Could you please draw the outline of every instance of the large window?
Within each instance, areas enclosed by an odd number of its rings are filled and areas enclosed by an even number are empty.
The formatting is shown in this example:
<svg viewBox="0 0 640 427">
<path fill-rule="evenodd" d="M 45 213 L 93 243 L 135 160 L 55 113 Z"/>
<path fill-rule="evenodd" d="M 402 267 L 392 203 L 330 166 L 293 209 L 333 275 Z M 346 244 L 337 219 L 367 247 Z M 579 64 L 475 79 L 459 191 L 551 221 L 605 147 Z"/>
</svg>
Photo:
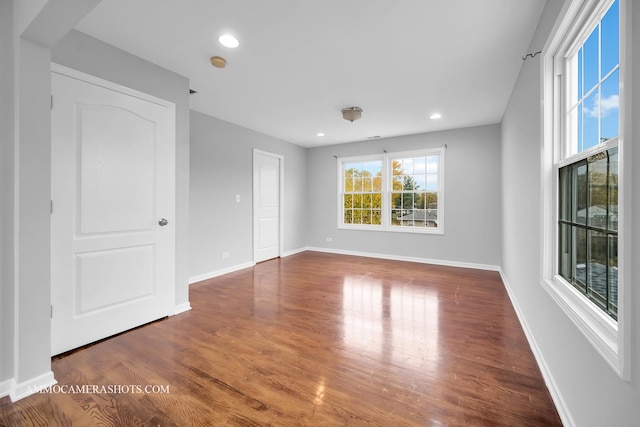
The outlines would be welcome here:
<svg viewBox="0 0 640 427">
<path fill-rule="evenodd" d="M 619 32 L 619 4 L 617 0 L 608 5 L 603 16 L 597 20 L 585 39 L 578 38 L 575 47 L 570 48 L 559 65 L 564 67 L 564 79 L 566 90 L 564 103 L 566 134 L 558 142 L 562 148 L 558 157 L 559 174 L 558 251 L 558 273 L 613 319 L 617 319 L 618 249 L 617 229 L 618 225 L 618 169 L 619 103 Z"/>
<path fill-rule="evenodd" d="M 386 153 L 382 155 L 338 159 L 339 183 L 339 201 L 338 226 L 344 228 L 431 233 L 443 233 L 443 167 L 444 149 L 435 149 L 415 152 L 397 153 Z"/>
<path fill-rule="evenodd" d="M 621 6 L 627 0 L 572 0 L 560 28 L 550 41 L 545 58 L 545 179 L 544 196 L 545 246 L 544 285 L 565 311 L 611 365 L 624 377 L 624 329 L 621 325 L 623 310 L 623 262 L 622 239 L 625 215 L 622 211 L 624 177 L 619 171 L 624 151 L 624 105 L 620 91 L 625 74 L 621 44 L 624 40 L 621 24 Z"/>
</svg>

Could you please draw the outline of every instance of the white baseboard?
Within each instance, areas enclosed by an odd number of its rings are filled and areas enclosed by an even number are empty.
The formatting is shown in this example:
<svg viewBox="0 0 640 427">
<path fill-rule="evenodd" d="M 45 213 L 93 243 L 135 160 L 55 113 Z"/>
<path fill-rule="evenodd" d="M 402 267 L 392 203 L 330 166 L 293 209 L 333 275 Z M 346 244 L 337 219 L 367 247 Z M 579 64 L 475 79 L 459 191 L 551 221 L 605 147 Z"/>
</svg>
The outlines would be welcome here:
<svg viewBox="0 0 640 427">
<path fill-rule="evenodd" d="M 173 311 L 172 316 L 180 314 L 187 311 L 191 310 L 190 302 L 188 300 L 187 302 L 180 304 L 179 304 L 175 306 Z"/>
<path fill-rule="evenodd" d="M 49 372 L 21 383 L 17 384 L 12 379 L 13 386 L 9 393 L 12 403 L 36 393 L 40 390 L 53 385 L 57 383 L 51 370 Z"/>
<path fill-rule="evenodd" d="M 15 380 L 13 378 L 0 382 L 0 398 L 4 397 L 9 395 L 11 391 L 15 388 Z"/>
<path fill-rule="evenodd" d="M 286 257 L 310 250 L 306 247 L 302 247 L 294 250 L 285 252 L 281 254 L 281 257 Z"/>
<path fill-rule="evenodd" d="M 508 295 L 531 348 L 544 380 L 564 426 L 571 427 L 576 425 L 572 417 L 547 364 L 530 328 L 529 327 L 517 301 L 514 296 L 512 289 L 502 269 L 499 272 Z"/>
<path fill-rule="evenodd" d="M 307 247 L 306 250 L 313 251 L 346 255 L 360 256 L 365 257 L 383 259 L 403 261 L 454 267 L 478 269 L 492 271 L 500 271 L 500 267 L 496 265 L 481 264 L 446 260 L 404 256 L 384 254 L 345 250 L 316 247 Z"/>
<path fill-rule="evenodd" d="M 249 262 L 237 265 L 207 273 L 195 276 L 189 278 L 189 284 L 193 284 L 202 281 L 219 276 L 237 271 L 255 266 L 255 262 Z"/>
</svg>

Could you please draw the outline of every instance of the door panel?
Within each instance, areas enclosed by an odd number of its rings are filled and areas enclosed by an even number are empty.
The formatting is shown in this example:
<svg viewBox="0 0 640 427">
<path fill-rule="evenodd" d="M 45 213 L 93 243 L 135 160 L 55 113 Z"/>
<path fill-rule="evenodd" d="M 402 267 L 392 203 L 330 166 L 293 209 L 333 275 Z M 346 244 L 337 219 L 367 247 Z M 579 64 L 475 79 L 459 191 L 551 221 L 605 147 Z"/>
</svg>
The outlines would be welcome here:
<svg viewBox="0 0 640 427">
<path fill-rule="evenodd" d="M 146 297 L 152 297 L 154 289 L 154 266 L 155 262 L 154 249 L 152 245 L 80 253 L 76 255 L 76 274 L 74 281 L 77 287 L 76 292 L 78 305 L 75 309 L 76 316 L 84 316 L 101 309 Z"/>
<path fill-rule="evenodd" d="M 80 153 L 80 193 L 77 197 L 80 202 L 80 234 L 141 230 L 152 230 L 155 218 L 154 200 L 155 174 L 155 155 L 156 133 L 155 124 L 147 119 L 124 109 L 102 106 L 77 105 L 81 137 L 78 141 Z"/>
<path fill-rule="evenodd" d="M 175 230 L 173 224 L 175 208 L 174 172 L 175 156 L 175 108 L 173 104 L 90 77 L 70 76 L 52 72 L 53 105 L 52 119 L 52 354 L 57 354 L 118 333 L 170 314 L 174 304 Z M 160 218 L 168 218 L 167 226 L 159 226 Z"/>
<path fill-rule="evenodd" d="M 281 157 L 255 151 L 254 156 L 254 256 L 255 263 L 280 256 L 280 221 Z"/>
</svg>

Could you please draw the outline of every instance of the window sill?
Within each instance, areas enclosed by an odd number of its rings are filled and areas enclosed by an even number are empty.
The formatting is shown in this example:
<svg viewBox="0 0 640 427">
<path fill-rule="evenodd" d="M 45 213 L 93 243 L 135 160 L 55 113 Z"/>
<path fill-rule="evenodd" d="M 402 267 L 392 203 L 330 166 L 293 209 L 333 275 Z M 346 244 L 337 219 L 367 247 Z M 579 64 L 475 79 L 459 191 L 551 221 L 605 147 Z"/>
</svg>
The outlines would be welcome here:
<svg viewBox="0 0 640 427">
<path fill-rule="evenodd" d="M 424 227 L 387 227 L 372 225 L 349 225 L 339 224 L 337 228 L 340 229 L 354 230 L 383 232 L 404 233 L 423 234 L 444 235 L 444 231 L 442 228 Z"/>
<path fill-rule="evenodd" d="M 627 370 L 623 369 L 623 360 L 620 354 L 618 323 L 607 315 L 594 304 L 588 300 L 562 278 L 556 275 L 552 278 L 543 280 L 541 284 L 549 294 L 606 361 L 622 379 L 629 381 Z"/>
</svg>

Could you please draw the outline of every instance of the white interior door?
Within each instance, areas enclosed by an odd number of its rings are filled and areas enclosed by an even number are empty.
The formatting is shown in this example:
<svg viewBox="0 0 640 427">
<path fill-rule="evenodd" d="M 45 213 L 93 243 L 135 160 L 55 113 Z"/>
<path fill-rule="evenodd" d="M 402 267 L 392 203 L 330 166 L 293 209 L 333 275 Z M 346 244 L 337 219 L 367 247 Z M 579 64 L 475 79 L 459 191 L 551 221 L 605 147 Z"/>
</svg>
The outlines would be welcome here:
<svg viewBox="0 0 640 427">
<path fill-rule="evenodd" d="M 281 176 L 282 158 L 276 155 L 254 150 L 253 177 L 254 183 L 253 187 L 254 199 L 254 262 L 260 262 L 280 256 L 281 226 L 281 190 L 282 180 Z"/>
<path fill-rule="evenodd" d="M 170 314 L 175 300 L 174 260 L 175 165 L 175 105 L 89 76 L 55 67 L 52 73 L 52 319 L 52 356 L 129 329 Z"/>
</svg>

